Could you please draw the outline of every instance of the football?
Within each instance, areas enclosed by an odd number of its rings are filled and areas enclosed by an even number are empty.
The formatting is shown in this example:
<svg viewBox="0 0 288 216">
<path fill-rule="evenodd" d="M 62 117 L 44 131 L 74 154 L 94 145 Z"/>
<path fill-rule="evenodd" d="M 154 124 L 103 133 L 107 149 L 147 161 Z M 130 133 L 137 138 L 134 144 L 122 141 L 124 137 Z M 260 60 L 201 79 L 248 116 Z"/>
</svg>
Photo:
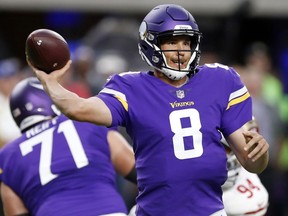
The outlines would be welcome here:
<svg viewBox="0 0 288 216">
<path fill-rule="evenodd" d="M 25 50 L 26 58 L 34 67 L 43 71 L 49 74 L 50 73 L 55 70 L 61 69 L 67 63 L 70 58 L 70 52 L 68 44 L 62 36 L 56 32 L 48 29 L 39 29 L 34 31 L 27 37 L 25 46 Z"/>
</svg>

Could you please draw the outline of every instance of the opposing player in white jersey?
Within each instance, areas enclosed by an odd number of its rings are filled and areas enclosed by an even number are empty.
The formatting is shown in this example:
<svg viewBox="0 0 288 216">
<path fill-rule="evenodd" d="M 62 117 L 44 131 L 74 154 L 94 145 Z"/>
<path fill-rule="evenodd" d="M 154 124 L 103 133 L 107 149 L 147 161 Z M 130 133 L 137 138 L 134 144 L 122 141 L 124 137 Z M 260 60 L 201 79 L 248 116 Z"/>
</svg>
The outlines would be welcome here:
<svg viewBox="0 0 288 216">
<path fill-rule="evenodd" d="M 240 216 L 244 215 L 255 216 L 263 216 L 266 214 L 269 203 L 269 196 L 267 191 L 257 174 L 248 172 L 241 166 L 234 153 L 230 149 L 226 140 L 223 137 L 221 141 L 224 145 L 226 150 L 228 161 L 227 159 L 228 177 L 222 188 L 223 190 L 223 199 L 225 210 L 228 216 Z M 244 125 L 245 130 L 252 131 L 259 131 L 258 125 L 255 118 Z"/>
</svg>

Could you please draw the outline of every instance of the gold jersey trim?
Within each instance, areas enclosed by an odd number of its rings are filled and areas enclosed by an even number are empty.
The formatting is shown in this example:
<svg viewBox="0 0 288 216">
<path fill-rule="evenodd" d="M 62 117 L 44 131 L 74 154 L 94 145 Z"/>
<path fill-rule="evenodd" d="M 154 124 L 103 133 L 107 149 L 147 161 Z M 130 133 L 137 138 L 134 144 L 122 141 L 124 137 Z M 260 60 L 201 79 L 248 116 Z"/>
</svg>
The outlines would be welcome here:
<svg viewBox="0 0 288 216">
<path fill-rule="evenodd" d="M 99 92 L 101 93 L 105 93 L 113 95 L 114 97 L 118 99 L 123 106 L 126 111 L 128 112 L 128 104 L 126 98 L 126 96 L 122 93 L 118 91 L 112 89 L 106 88 L 103 89 Z"/>
<path fill-rule="evenodd" d="M 240 97 L 233 99 L 229 102 L 227 107 L 226 110 L 228 110 L 231 106 L 235 105 L 244 101 L 248 98 L 250 97 L 250 96 L 249 92 L 246 92 L 245 94 Z"/>
</svg>

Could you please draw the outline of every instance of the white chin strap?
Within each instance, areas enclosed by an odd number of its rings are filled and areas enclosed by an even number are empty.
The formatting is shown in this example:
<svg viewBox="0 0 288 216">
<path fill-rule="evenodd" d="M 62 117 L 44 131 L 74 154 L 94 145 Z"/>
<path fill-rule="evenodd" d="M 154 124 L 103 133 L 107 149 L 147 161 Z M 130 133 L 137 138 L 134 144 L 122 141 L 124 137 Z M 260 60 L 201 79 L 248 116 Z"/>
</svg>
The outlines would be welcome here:
<svg viewBox="0 0 288 216">
<path fill-rule="evenodd" d="M 183 78 L 184 77 L 189 74 L 189 72 L 185 72 L 177 71 L 166 68 L 162 68 L 160 71 L 166 75 L 169 79 L 174 80 L 179 80 Z"/>
</svg>

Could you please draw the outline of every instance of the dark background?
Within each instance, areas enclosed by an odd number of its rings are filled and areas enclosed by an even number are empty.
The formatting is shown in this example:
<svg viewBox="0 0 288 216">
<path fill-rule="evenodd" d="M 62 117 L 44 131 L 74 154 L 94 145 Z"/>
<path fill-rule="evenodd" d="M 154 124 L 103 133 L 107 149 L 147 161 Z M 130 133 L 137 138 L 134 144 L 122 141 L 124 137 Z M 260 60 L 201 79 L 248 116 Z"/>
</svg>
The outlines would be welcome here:
<svg viewBox="0 0 288 216">
<path fill-rule="evenodd" d="M 252 17 L 245 9 L 241 8 L 228 16 L 211 16 L 198 14 L 194 15 L 195 18 L 203 35 L 202 44 L 202 51 L 212 51 L 220 55 L 223 63 L 227 64 L 243 62 L 243 58 L 250 44 L 256 41 L 260 41 L 265 43 L 269 47 L 274 66 L 279 76 L 283 81 L 285 85 L 287 81 L 286 72 L 288 69 L 288 18 L 284 17 Z M 10 11 L 0 11 L 0 59 L 13 56 L 18 57 L 24 61 L 25 59 L 25 41 L 28 35 L 34 30 L 40 28 L 49 28 L 54 30 L 61 34 L 68 42 L 72 50 L 75 43 L 79 43 L 84 36 L 103 18 L 110 16 L 119 17 L 127 17 L 132 19 L 136 22 L 140 23 L 146 13 L 130 13 L 127 15 L 120 14 L 67 11 Z M 137 53 L 137 45 L 135 42 L 135 49 Z M 135 35 L 135 28 L 133 32 Z M 288 91 L 286 86 L 286 93 Z"/>
</svg>

